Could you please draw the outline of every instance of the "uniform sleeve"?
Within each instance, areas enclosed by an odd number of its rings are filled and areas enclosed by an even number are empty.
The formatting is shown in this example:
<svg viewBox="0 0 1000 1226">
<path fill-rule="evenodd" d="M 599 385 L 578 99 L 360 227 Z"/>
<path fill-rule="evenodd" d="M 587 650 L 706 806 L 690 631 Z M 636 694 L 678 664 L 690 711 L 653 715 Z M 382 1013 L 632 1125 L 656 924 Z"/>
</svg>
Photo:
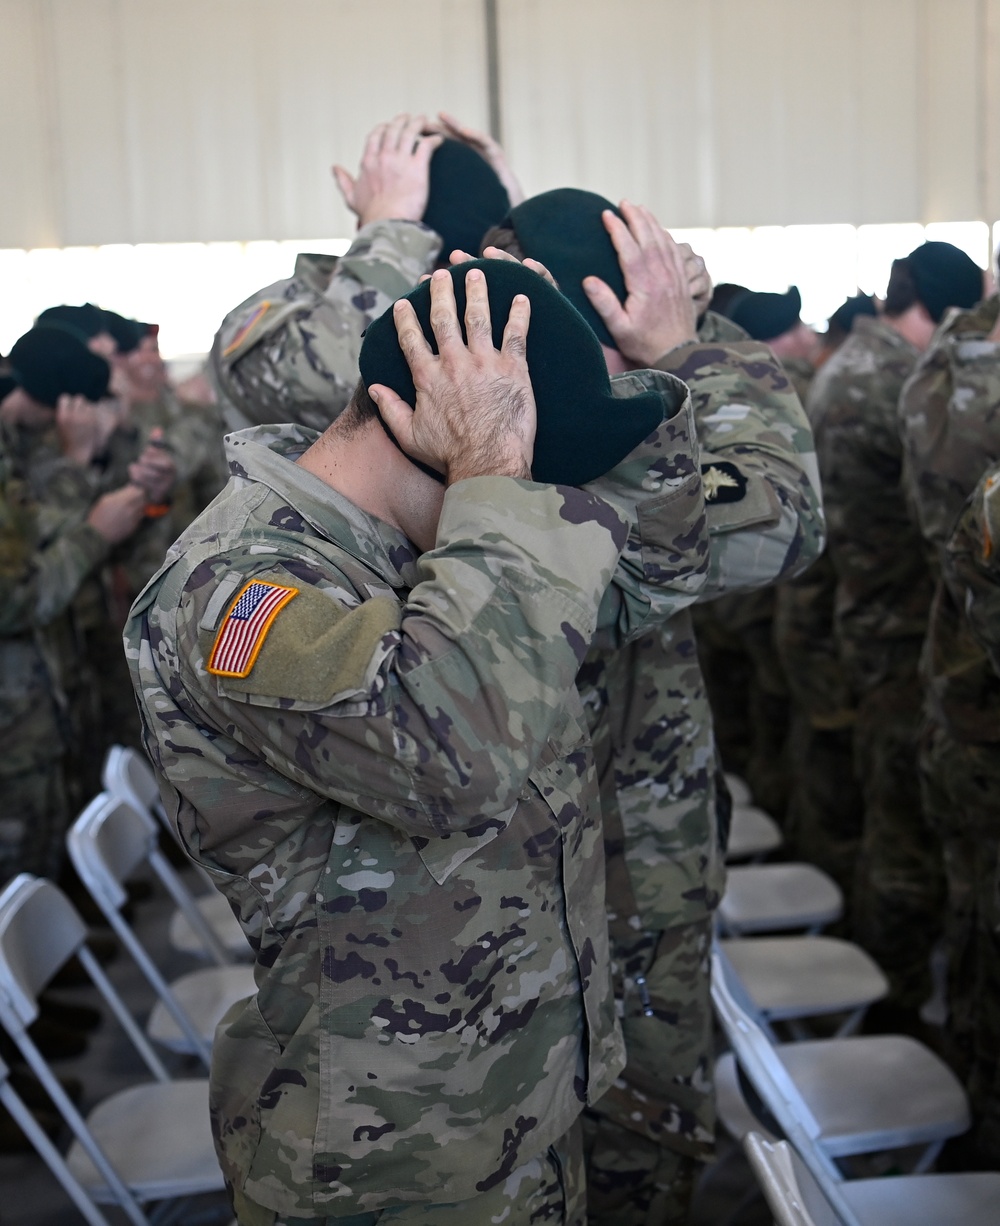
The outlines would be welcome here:
<svg viewBox="0 0 1000 1226">
<path fill-rule="evenodd" d="M 944 553 L 944 578 L 965 612 L 971 632 L 988 657 L 995 673 L 1000 677 L 1000 466 L 994 465 L 981 480 L 959 515 Z"/>
<path fill-rule="evenodd" d="M 987 465 L 1000 456 L 1000 344 L 976 336 L 943 334 L 926 353 L 901 391 L 899 424 L 904 447 L 903 484 L 922 536 L 938 552 L 944 548 L 964 503 Z"/>
<path fill-rule="evenodd" d="M 708 574 L 700 599 L 708 599 L 729 592 L 758 587 L 801 572 L 822 552 L 825 530 L 820 485 L 812 432 L 802 406 L 780 365 L 765 346 L 751 341 L 723 345 L 695 343 L 673 350 L 659 363 L 690 387 L 700 448 L 700 469 L 705 492 L 710 544 Z"/>
<path fill-rule="evenodd" d="M 505 820 L 554 737 L 563 751 L 581 750 L 582 730 L 573 727 L 574 678 L 593 635 L 599 604 L 626 539 L 627 525 L 611 505 L 584 491 L 497 478 L 475 478 L 448 489 L 436 546 L 419 560 L 420 580 L 402 603 L 393 592 L 368 587 L 367 599 L 348 599 L 349 584 L 293 561 L 266 567 L 255 554 L 220 560 L 219 577 L 233 573 L 296 592 L 278 612 L 255 662 L 243 678 L 207 673 L 229 615 L 214 610 L 205 566 L 198 568 L 181 597 L 177 625 L 171 628 L 170 600 L 149 611 L 138 668 L 147 676 L 154 667 L 164 692 L 176 693 L 175 671 L 208 715 L 207 724 L 224 730 L 293 783 L 391 823 L 411 835 L 440 836 Z M 204 713 L 188 713 L 204 726 Z M 157 708 L 147 690 L 145 706 Z"/>
<path fill-rule="evenodd" d="M 422 273 L 429 272 L 440 247 L 440 238 L 421 223 L 385 220 L 362 227 L 348 251 L 333 263 L 326 277 L 301 274 L 256 295 L 226 318 L 212 348 L 211 363 L 231 428 L 290 421 L 321 431 L 346 407 L 358 379 L 358 358 L 363 331 L 394 302 L 416 285 Z"/>
</svg>

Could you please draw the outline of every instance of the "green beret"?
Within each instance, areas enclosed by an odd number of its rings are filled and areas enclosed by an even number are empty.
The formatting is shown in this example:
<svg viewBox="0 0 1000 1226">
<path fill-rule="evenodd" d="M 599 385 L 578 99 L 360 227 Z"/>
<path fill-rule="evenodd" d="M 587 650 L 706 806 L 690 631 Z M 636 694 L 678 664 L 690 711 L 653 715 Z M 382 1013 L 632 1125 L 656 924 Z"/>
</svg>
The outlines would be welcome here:
<svg viewBox="0 0 1000 1226">
<path fill-rule="evenodd" d="M 593 332 L 570 302 L 544 279 L 514 261 L 477 260 L 451 268 L 460 319 L 465 316 L 465 275 L 472 268 L 482 268 L 486 276 L 494 345 L 499 348 L 513 298 L 520 293 L 530 298 L 531 314 L 526 346 L 528 368 L 537 409 L 537 427 L 531 477 L 541 482 L 581 486 L 608 471 L 654 431 L 663 419 L 663 401 L 657 393 L 649 392 L 623 399 L 613 397 L 605 359 Z M 398 342 L 391 308 L 366 328 L 360 353 L 360 373 L 366 388 L 375 383 L 387 385 L 412 406 L 416 397 L 413 379 Z M 436 349 L 430 322 L 430 283 L 425 282 L 406 295 L 429 342 Z"/>
<path fill-rule="evenodd" d="M 983 297 L 983 269 L 962 250 L 947 242 L 929 241 L 912 251 L 906 258 L 919 300 L 925 307 L 935 323 L 940 322 L 949 307 L 971 308 Z"/>
<path fill-rule="evenodd" d="M 54 408 L 61 394 L 82 395 L 94 403 L 107 396 L 111 369 L 104 359 L 90 351 L 84 342 L 62 327 L 35 326 L 15 343 L 8 357 L 12 375 L 27 394 L 44 404 Z"/>
<path fill-rule="evenodd" d="M 80 339 L 86 341 L 106 331 L 105 313 L 98 307 L 90 302 L 80 306 L 60 305 L 48 308 L 38 316 L 35 324 L 53 327 L 62 327 L 76 335 Z"/>
<path fill-rule="evenodd" d="M 765 342 L 772 340 L 790 330 L 799 322 L 801 309 L 801 297 L 797 287 L 793 286 L 784 294 L 747 291 L 741 295 L 733 295 L 724 314 L 747 332 L 752 339 Z"/>
<path fill-rule="evenodd" d="M 612 348 L 618 348 L 600 316 L 592 306 L 582 287 L 583 278 L 594 275 L 607 283 L 623 304 L 627 295 L 617 253 L 602 220 L 603 211 L 610 210 L 620 217 L 620 211 L 608 200 L 594 193 L 574 188 L 562 188 L 543 193 L 529 199 L 512 209 L 502 224 L 512 228 L 525 255 L 544 264 L 552 274 L 563 293 L 591 326 L 601 342 Z"/>
<path fill-rule="evenodd" d="M 430 163 L 428 200 L 422 222 L 440 235 L 443 241 L 442 258 L 446 260 L 451 251 L 457 249 L 473 253 L 478 252 L 481 240 L 487 231 L 498 224 L 511 207 L 508 193 L 494 170 L 482 156 L 466 144 L 447 138 L 434 152 Z"/>
</svg>

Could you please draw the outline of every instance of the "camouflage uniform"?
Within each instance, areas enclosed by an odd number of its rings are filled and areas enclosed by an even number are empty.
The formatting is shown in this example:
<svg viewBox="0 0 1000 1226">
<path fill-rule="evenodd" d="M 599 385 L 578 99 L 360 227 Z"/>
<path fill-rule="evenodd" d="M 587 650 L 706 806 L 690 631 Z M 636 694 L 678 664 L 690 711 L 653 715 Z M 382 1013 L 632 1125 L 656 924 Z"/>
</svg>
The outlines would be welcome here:
<svg viewBox="0 0 1000 1226">
<path fill-rule="evenodd" d="M 72 738 L 64 680 L 73 659 L 76 643 L 69 607 L 81 585 L 108 555 L 108 544 L 82 517 L 40 504 L 17 476 L 8 438 L 0 437 L 0 816 L 0 883 L 23 871 L 51 877 L 59 876 L 64 838 L 73 811 L 64 776 L 66 750 Z"/>
<path fill-rule="evenodd" d="M 693 1176 L 714 1143 L 708 957 L 712 916 L 723 890 L 726 832 L 719 819 L 716 780 L 718 769 L 710 710 L 698 660 L 689 612 L 685 609 L 659 628 L 623 646 L 597 637 L 578 680 L 593 739 L 600 783 L 608 873 L 608 901 L 616 993 L 622 1015 L 629 1066 L 586 1121 L 589 1220 L 626 1226 L 685 1221 Z M 699 342 L 674 350 L 660 363 L 691 387 L 710 528 L 709 575 L 700 599 L 763 585 L 807 567 L 822 547 L 823 523 L 812 438 L 800 403 L 773 355 L 756 341 L 722 345 Z"/>
<path fill-rule="evenodd" d="M 988 916 L 993 915 L 992 873 L 1000 842 L 1000 683 L 966 613 L 966 573 L 973 564 L 967 517 L 957 541 L 948 542 L 962 507 L 986 467 L 1000 461 L 1000 345 L 986 339 L 1000 312 L 1000 300 L 994 297 L 973 310 L 954 313 L 946 322 L 902 392 L 899 420 L 907 455 L 907 486 L 936 571 L 941 571 L 921 663 L 926 703 L 920 762 L 926 812 L 942 839 L 948 888 L 946 934 L 949 951 L 949 1013 L 946 1031 L 950 1059 L 961 1074 L 969 1075 L 981 1057 L 978 1033 L 996 1006 L 990 992 L 1000 981 L 984 962 L 994 944 Z"/>
<path fill-rule="evenodd" d="M 939 933 L 943 886 L 939 847 L 922 815 L 917 763 L 920 693 L 917 666 L 932 596 L 932 584 L 919 534 L 912 524 L 901 485 L 902 451 L 897 420 L 899 394 L 919 355 L 885 320 L 863 317 L 856 320 L 850 337 L 817 374 L 810 400 L 828 517 L 830 557 L 837 577 L 834 619 L 841 662 L 857 703 L 854 749 L 855 768 L 864 799 L 864 828 L 855 920 L 856 935 L 882 966 L 890 980 L 892 1004 L 914 1010 L 930 995 L 929 953 Z"/>
<path fill-rule="evenodd" d="M 258 995 L 229 1011 L 213 1049 L 213 1122 L 222 1168 L 240 1194 L 280 1215 L 349 1217 L 403 1204 L 469 1201 L 468 1222 L 496 1220 L 496 1196 L 478 1212 L 475 1198 L 503 1185 L 517 1207 L 517 1172 L 560 1140 L 586 1102 L 597 1100 L 622 1066 L 622 1049 L 608 982 L 600 817 L 591 757 L 573 680 L 597 622 L 610 639 L 635 634 L 693 600 L 705 577 L 707 542 L 690 404 L 682 384 L 660 375 L 668 417 L 661 430 L 588 492 L 482 477 L 447 490 L 435 549 L 418 557 L 404 535 L 362 512 L 290 460 L 316 436 L 300 427 L 264 427 L 228 438 L 234 481 L 181 539 L 134 608 L 125 636 L 151 752 L 166 783 L 165 800 L 187 846 L 229 898 L 257 952 Z M 216 677 L 205 670 L 219 626 L 244 583 L 252 577 L 299 593 L 278 615 L 247 678 Z"/>
<path fill-rule="evenodd" d="M 978 679 L 983 735 L 976 741 L 953 741 L 952 761 L 935 762 L 935 775 L 961 808 L 959 829 L 949 828 L 945 849 L 963 862 L 957 866 L 949 862 L 949 884 L 961 887 L 962 897 L 956 902 L 969 912 L 963 945 L 956 953 L 962 962 L 954 970 L 971 981 L 972 1009 L 965 1038 L 967 1080 L 973 1111 L 975 1159 L 990 1169 L 1000 1168 L 1000 902 L 998 851 L 1000 835 L 996 801 L 1000 778 L 997 748 L 1000 702 L 1000 556 L 1000 466 L 994 461 L 960 514 L 943 556 L 943 586 L 962 613 L 962 649 L 968 672 L 964 707 L 971 714 L 973 687 Z M 958 652 L 949 653 L 956 681 L 962 682 Z M 955 868 L 961 868 L 962 880 L 958 881 Z"/>
<path fill-rule="evenodd" d="M 442 245 L 438 234 L 417 222 L 385 220 L 362 226 L 348 251 L 342 257 L 302 254 L 297 259 L 293 277 L 257 292 L 227 315 L 215 338 L 209 362 L 219 395 L 222 411 L 229 428 L 290 421 L 321 431 L 347 406 L 358 379 L 358 358 L 363 330 L 398 298 L 414 287 L 423 273 L 430 271 Z"/>
</svg>

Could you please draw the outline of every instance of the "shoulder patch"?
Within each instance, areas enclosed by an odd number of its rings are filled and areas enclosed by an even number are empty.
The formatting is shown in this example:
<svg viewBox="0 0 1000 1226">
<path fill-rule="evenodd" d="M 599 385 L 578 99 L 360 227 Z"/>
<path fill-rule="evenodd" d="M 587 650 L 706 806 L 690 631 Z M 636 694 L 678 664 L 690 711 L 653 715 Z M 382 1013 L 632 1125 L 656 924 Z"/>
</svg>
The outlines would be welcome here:
<svg viewBox="0 0 1000 1226">
<path fill-rule="evenodd" d="M 249 675 L 278 613 L 299 593 L 297 589 L 255 579 L 245 584 L 231 605 L 218 631 L 207 667 L 209 673 L 217 676 L 243 678 Z"/>
<path fill-rule="evenodd" d="M 997 543 L 1000 539 L 1000 476 L 992 475 L 986 480 L 983 489 L 982 520 L 982 545 L 984 562 L 992 559 Z"/>
<path fill-rule="evenodd" d="M 231 340 L 222 351 L 222 357 L 228 359 L 242 349 L 249 348 L 253 342 L 255 333 L 272 309 L 280 305 L 269 300 L 263 300 L 254 306 L 249 315 L 241 323 L 237 331 Z"/>
<path fill-rule="evenodd" d="M 705 500 L 709 504 L 727 503 L 740 501 L 745 497 L 747 489 L 747 478 L 733 463 L 726 461 L 714 461 L 700 466 Z"/>
</svg>

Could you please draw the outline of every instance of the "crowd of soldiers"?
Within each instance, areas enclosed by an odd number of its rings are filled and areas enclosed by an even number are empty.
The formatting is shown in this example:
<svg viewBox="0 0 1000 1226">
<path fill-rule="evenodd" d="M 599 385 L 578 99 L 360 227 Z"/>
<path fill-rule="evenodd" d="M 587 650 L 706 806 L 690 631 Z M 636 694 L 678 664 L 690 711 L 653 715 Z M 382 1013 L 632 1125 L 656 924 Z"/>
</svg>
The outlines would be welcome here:
<svg viewBox="0 0 1000 1226">
<path fill-rule="evenodd" d="M 895 263 L 886 300 L 851 299 L 820 336 L 801 323 L 799 298 L 711 284 L 703 262 L 644 208 L 568 187 L 526 199 L 496 142 L 448 117 L 400 116 L 370 134 L 357 175 L 333 171 L 359 231 L 343 257 L 300 255 L 292 277 L 255 293 L 221 322 L 205 377 L 170 386 L 154 328 L 90 304 L 46 310 L 6 358 L 0 390 L 1 878 L 27 871 L 70 882 L 61 847 L 71 817 L 98 790 L 101 758 L 110 743 L 145 744 L 182 843 L 228 897 L 256 952 L 259 994 L 223 1020 L 212 1061 L 215 1142 L 242 1226 L 325 1221 L 555 1221 L 643 1226 L 685 1222 L 696 1177 L 715 1145 L 708 951 L 723 877 L 730 804 L 722 769 L 742 771 L 797 853 L 830 871 L 849 899 L 844 924 L 890 975 L 892 995 L 874 1024 L 918 1030 L 936 949 L 948 953 L 946 1053 L 971 1088 L 976 1124 L 967 1161 L 1000 1162 L 998 826 L 990 804 L 997 701 L 994 539 L 1000 531 L 1000 447 L 990 444 L 1000 325 L 980 268 L 949 244 L 927 243 Z M 524 467 L 466 455 L 477 431 L 451 423 L 421 441 L 408 422 L 446 420 L 447 354 L 469 382 L 485 361 L 509 382 L 523 352 L 539 418 Z M 517 1007 L 490 1002 L 498 974 L 532 982 Z M 410 470 L 422 500 L 446 489 L 431 527 L 406 504 Z M 479 355 L 474 324 L 485 310 L 496 348 Z"/>
</svg>

